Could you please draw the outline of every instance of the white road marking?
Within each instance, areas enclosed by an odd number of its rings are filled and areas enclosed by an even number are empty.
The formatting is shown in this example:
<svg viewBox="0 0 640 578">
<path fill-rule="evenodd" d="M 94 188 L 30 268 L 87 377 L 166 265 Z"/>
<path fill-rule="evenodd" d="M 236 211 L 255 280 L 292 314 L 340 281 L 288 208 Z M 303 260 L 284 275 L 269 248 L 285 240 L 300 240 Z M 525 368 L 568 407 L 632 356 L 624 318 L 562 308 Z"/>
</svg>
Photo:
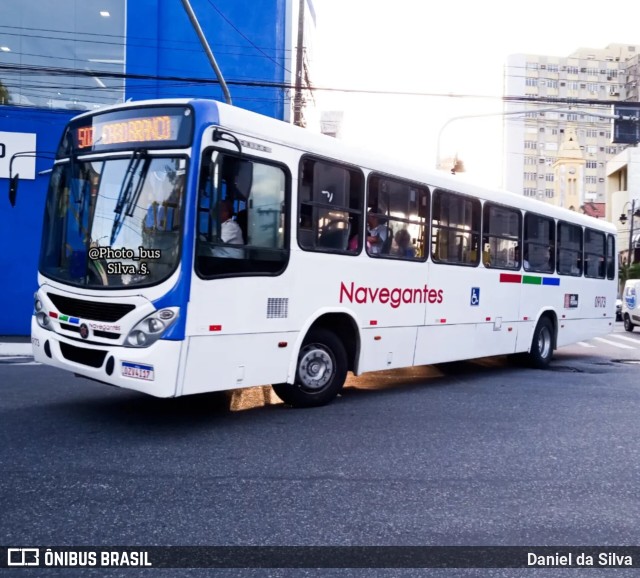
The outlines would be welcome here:
<svg viewBox="0 0 640 578">
<path fill-rule="evenodd" d="M 580 341 L 576 343 L 579 345 L 588 348 L 594 348 L 597 346 L 588 343 L 586 342 Z"/>
<path fill-rule="evenodd" d="M 640 340 L 618 334 L 610 334 L 609 336 L 614 338 L 623 340 L 634 343 L 636 346 L 640 346 Z"/>
<path fill-rule="evenodd" d="M 596 340 L 600 342 L 605 343 L 614 347 L 624 349 L 635 349 L 635 348 L 621 343 L 617 343 L 603 338 L 597 337 L 593 339 Z"/>
</svg>

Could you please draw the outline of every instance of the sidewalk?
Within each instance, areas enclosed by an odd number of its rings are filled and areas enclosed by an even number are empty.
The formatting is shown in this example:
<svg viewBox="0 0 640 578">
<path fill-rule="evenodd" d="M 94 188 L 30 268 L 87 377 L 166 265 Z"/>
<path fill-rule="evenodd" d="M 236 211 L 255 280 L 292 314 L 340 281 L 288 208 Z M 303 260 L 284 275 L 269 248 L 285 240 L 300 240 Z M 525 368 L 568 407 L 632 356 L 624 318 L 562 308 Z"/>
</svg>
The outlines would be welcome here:
<svg viewBox="0 0 640 578">
<path fill-rule="evenodd" d="M 32 356 L 32 349 L 30 336 L 0 336 L 0 357 L 15 356 Z"/>
</svg>

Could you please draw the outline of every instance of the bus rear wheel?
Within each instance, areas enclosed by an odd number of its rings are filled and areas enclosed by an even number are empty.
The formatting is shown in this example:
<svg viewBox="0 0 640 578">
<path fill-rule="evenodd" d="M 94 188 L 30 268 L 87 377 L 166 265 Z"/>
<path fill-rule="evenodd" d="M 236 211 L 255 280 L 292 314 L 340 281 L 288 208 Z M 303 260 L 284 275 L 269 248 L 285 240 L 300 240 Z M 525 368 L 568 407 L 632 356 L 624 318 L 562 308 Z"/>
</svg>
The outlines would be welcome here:
<svg viewBox="0 0 640 578">
<path fill-rule="evenodd" d="M 343 387 L 347 372 L 347 358 L 344 346 L 338 337 L 331 331 L 324 329 L 315 329 L 308 334 L 303 343 L 298 357 L 295 380 L 294 384 L 282 383 L 273 385 L 274 391 L 285 403 L 297 408 L 310 407 L 315 407 L 327 404 L 334 399 Z"/>
<path fill-rule="evenodd" d="M 547 317 L 543 317 L 539 321 L 535 329 L 529 354 L 529 361 L 531 366 L 538 369 L 545 369 L 549 364 L 553 355 L 553 327 L 551 322 Z"/>
</svg>

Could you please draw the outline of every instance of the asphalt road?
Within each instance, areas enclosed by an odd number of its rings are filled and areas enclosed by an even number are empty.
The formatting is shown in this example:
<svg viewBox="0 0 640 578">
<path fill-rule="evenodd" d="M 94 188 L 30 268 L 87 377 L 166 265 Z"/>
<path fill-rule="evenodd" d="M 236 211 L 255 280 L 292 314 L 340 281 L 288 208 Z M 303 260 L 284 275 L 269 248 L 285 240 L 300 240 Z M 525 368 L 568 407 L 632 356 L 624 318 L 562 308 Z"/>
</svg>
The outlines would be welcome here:
<svg viewBox="0 0 640 578">
<path fill-rule="evenodd" d="M 640 334 L 625 334 L 618 325 L 614 335 L 559 350 L 549 371 L 527 370 L 503 357 L 375 374 L 351 380 L 341 397 L 325 408 L 293 411 L 259 389 L 163 400 L 105 386 L 18 358 L 0 358 L 0 504 L 0 542 L 8 546 L 258 545 L 263 546 L 354 545 L 612 546 L 637 544 L 639 522 L 640 436 Z M 304 576 L 518 576 L 635 575 L 636 570 L 321 570 L 14 570 L 0 570 L 0 576 Z"/>
</svg>

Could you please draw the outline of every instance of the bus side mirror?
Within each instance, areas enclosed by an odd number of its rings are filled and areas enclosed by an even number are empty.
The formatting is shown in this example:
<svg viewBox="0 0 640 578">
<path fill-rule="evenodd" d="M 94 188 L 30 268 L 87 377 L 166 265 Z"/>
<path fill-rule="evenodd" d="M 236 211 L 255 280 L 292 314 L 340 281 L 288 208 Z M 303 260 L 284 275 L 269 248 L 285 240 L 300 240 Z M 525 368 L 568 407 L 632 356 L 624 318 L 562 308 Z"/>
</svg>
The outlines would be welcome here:
<svg viewBox="0 0 640 578">
<path fill-rule="evenodd" d="M 10 178 L 9 185 L 9 201 L 12 207 L 15 207 L 18 185 L 19 177 L 19 173 Z"/>
</svg>

